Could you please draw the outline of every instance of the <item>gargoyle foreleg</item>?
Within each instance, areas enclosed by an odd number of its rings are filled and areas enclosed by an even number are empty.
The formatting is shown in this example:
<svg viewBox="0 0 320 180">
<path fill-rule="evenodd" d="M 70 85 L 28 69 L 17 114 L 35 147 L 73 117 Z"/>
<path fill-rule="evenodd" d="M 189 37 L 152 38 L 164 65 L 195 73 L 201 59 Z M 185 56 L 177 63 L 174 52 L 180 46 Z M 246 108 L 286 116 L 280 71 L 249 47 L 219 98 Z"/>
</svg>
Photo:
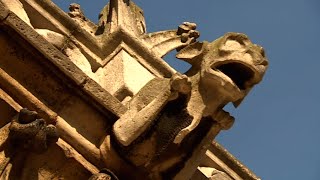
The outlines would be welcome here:
<svg viewBox="0 0 320 180">
<path fill-rule="evenodd" d="M 178 73 L 173 75 L 168 84 L 154 100 L 152 100 L 149 104 L 139 111 L 135 109 L 129 110 L 118 120 L 117 120 L 113 126 L 113 131 L 117 139 L 122 145 L 127 146 L 129 145 L 136 139 L 152 125 L 155 119 L 159 113 L 167 103 L 168 101 L 176 99 L 180 93 L 186 94 L 190 92 L 191 88 L 191 84 L 187 76 Z"/>
<path fill-rule="evenodd" d="M 180 131 L 176 136 L 174 140 L 174 143 L 177 144 L 181 143 L 184 138 L 192 131 L 198 126 L 202 118 L 202 116 L 200 115 L 196 116 L 195 116 L 189 126 L 188 126 Z"/>
<path fill-rule="evenodd" d="M 234 122 L 234 117 L 233 117 L 227 112 L 221 109 L 218 109 L 216 112 L 211 115 L 212 119 L 214 120 L 220 125 L 222 129 L 226 130 L 232 127 L 232 126 Z M 175 138 L 174 143 L 179 144 L 185 137 L 187 135 L 197 127 L 203 117 L 199 113 L 199 115 L 194 117 L 190 125 L 180 131 Z"/>
<path fill-rule="evenodd" d="M 116 121 L 113 127 L 113 131 L 117 139 L 122 145 L 127 146 L 129 145 L 144 132 L 145 132 L 147 128 L 151 125 L 153 121 L 161 110 L 164 107 L 171 95 L 170 87 L 164 91 L 164 92 L 159 95 L 144 108 L 140 111 L 136 113 L 136 110 L 128 110 L 120 119 Z"/>
</svg>

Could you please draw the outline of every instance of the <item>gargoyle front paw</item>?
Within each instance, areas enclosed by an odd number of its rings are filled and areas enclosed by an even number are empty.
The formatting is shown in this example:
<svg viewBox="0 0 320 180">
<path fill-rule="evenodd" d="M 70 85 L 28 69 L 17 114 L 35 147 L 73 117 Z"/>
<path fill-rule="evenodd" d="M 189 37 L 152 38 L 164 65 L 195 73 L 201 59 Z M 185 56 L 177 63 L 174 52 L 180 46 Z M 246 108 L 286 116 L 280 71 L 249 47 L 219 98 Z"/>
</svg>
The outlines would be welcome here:
<svg viewBox="0 0 320 180">
<path fill-rule="evenodd" d="M 191 90 L 191 82 L 189 78 L 185 75 L 183 74 L 177 73 L 172 76 L 170 84 L 171 85 L 171 89 L 173 92 L 177 92 L 185 94 L 188 94 Z"/>
</svg>

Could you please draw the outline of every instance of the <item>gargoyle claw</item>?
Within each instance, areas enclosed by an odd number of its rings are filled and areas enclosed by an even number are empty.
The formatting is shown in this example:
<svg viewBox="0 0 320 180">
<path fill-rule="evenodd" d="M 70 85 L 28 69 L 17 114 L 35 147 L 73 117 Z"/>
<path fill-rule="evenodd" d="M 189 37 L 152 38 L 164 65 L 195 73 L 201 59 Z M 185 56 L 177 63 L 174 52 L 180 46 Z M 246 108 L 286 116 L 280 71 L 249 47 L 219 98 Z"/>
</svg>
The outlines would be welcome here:
<svg viewBox="0 0 320 180">
<path fill-rule="evenodd" d="M 191 82 L 189 78 L 185 75 L 183 74 L 177 73 L 172 76 L 170 84 L 171 84 L 171 90 L 175 92 L 183 93 L 184 94 L 188 94 L 191 90 Z"/>
<path fill-rule="evenodd" d="M 189 40 L 189 43 L 194 42 L 200 35 L 200 33 L 199 32 L 194 29 L 196 29 L 196 25 L 195 23 L 185 22 L 183 24 L 178 27 L 177 35 L 181 35 L 181 42 L 183 43 L 187 43 Z"/>
</svg>

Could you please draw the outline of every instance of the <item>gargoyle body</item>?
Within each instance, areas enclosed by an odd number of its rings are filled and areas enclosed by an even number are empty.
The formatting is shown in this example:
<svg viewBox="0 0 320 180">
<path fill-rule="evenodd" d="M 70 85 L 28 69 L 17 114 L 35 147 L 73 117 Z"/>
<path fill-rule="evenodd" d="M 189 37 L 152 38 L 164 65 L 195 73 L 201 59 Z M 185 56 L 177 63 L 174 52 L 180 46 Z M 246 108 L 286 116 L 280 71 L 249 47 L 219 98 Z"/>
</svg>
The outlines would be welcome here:
<svg viewBox="0 0 320 180">
<path fill-rule="evenodd" d="M 162 78 L 151 80 L 133 99 L 129 105 L 129 109 L 120 119 L 116 121 L 113 127 L 114 137 L 112 140 L 116 150 L 122 158 L 126 159 L 135 166 L 146 170 L 152 174 L 159 174 L 179 165 L 186 159 L 193 149 L 209 129 L 215 123 L 220 125 L 221 129 L 227 129 L 231 127 L 235 119 L 222 109 L 227 103 L 232 102 L 237 107 L 253 86 L 261 81 L 268 64 L 263 48 L 252 43 L 246 35 L 238 33 L 229 33 L 213 42 L 196 42 L 180 50 L 177 55 L 177 58 L 187 61 L 192 65 L 191 69 L 183 75 L 179 74 L 173 75 L 171 79 Z"/>
</svg>

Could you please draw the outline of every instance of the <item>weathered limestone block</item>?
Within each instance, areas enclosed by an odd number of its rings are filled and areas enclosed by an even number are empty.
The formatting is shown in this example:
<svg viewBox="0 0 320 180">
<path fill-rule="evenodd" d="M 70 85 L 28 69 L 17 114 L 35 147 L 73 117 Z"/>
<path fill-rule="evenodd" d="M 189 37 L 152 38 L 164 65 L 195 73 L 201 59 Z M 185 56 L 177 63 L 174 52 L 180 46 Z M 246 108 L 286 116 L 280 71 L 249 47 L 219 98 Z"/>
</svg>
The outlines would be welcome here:
<svg viewBox="0 0 320 180">
<path fill-rule="evenodd" d="M 35 31 L 41 35 L 43 37 L 50 43 L 56 47 L 60 50 L 64 50 L 64 54 L 68 56 L 73 63 L 78 66 L 81 70 L 94 79 L 97 79 L 93 73 L 90 64 L 86 58 L 81 52 L 78 47 L 76 47 L 74 43 L 70 42 L 69 41 L 67 37 L 61 34 L 48 29 L 37 29 L 36 27 Z M 20 1 L 16 0 L 2 0 L 3 3 L 7 6 L 9 10 L 13 12 L 21 19 L 25 22 L 32 27 L 33 27 L 27 14 L 23 7 L 23 5 Z M 77 6 L 73 5 L 69 8 L 74 12 Z M 81 11 L 80 11 L 82 15 L 81 17 L 85 20 L 86 20 Z M 73 13 L 70 14 L 74 14 L 74 17 L 80 17 L 80 15 L 76 15 Z M 88 27 L 83 27 L 86 28 Z"/>
<path fill-rule="evenodd" d="M 70 42 L 67 45 L 64 41 L 64 47 L 61 48 L 63 53 L 78 67 L 87 75 L 92 78 L 92 79 L 97 80 L 97 79 L 96 75 L 92 72 L 92 69 L 90 64 L 86 57 L 83 55 L 81 51 L 74 43 Z"/>
<path fill-rule="evenodd" d="M 109 120 L 100 113 L 97 112 L 85 102 L 79 98 L 77 97 L 72 97 L 66 101 L 65 102 L 65 103 L 60 111 L 58 111 L 59 115 L 67 121 L 72 127 L 76 129 L 77 132 L 81 134 L 89 141 L 98 147 L 102 138 L 104 137 L 110 127 L 109 123 L 110 119 Z M 91 120 L 93 119 L 94 121 Z"/>
<path fill-rule="evenodd" d="M 64 47 L 65 43 L 67 40 L 67 38 L 61 34 L 47 29 L 35 29 L 37 32 L 38 33 L 48 41 L 48 42 L 52 44 L 59 49 L 62 49 Z"/>
<path fill-rule="evenodd" d="M 71 95 L 69 91 L 65 91 L 64 86 L 58 78 L 54 76 L 52 72 L 48 71 L 46 67 L 38 63 L 43 61 L 42 57 L 37 57 L 27 51 L 19 44 L 13 41 L 10 41 L 10 38 L 5 33 L 1 33 L 0 38 L 0 51 L 1 57 L 0 64 L 2 81 L 0 83 L 2 87 L 8 88 L 8 82 L 6 82 L 2 79 L 5 76 L 18 82 L 26 89 L 28 89 L 32 94 L 36 96 L 40 99 L 45 101 L 53 110 L 57 110 L 61 108 L 61 107 L 69 97 Z M 13 90 L 10 90 L 8 94 L 13 93 Z"/>
<path fill-rule="evenodd" d="M 1 0 L 9 10 L 13 12 L 21 19 L 30 26 L 33 27 L 30 22 L 30 20 L 28 16 L 23 7 L 23 4 L 18 0 Z"/>
<path fill-rule="evenodd" d="M 71 39 L 59 33 L 46 29 L 35 29 L 36 32 L 46 39 L 46 40 L 57 48 L 65 55 L 79 68 L 87 75 L 91 78 L 99 82 L 98 76 L 93 73 L 91 65 L 87 59 L 81 51 L 75 44 L 75 43 L 70 40 Z"/>
<path fill-rule="evenodd" d="M 154 75 L 146 69 L 131 55 L 125 50 L 121 50 L 121 51 L 117 53 L 109 63 L 104 67 L 97 70 L 95 74 L 98 83 L 109 92 L 114 96 L 121 101 L 126 101 L 130 100 L 133 95 L 137 93 L 147 83 L 154 78 Z M 126 100 L 124 99 L 129 98 Z"/>
</svg>

